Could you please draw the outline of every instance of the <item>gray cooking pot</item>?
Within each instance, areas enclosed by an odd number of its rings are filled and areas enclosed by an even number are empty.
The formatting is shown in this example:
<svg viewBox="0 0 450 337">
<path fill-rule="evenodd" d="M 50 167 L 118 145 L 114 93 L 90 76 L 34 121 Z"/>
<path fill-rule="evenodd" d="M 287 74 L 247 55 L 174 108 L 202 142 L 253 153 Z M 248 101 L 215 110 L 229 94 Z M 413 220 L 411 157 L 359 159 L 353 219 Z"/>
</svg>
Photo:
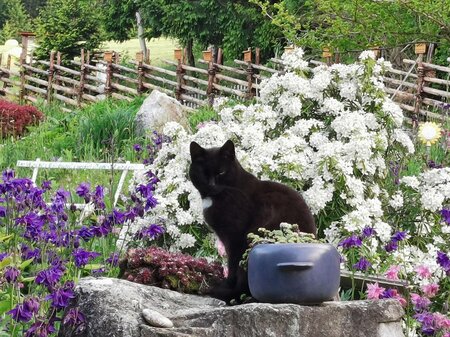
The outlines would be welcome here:
<svg viewBox="0 0 450 337">
<path fill-rule="evenodd" d="M 317 304 L 331 299 L 337 294 L 340 283 L 340 256 L 336 248 L 329 244 L 315 243 L 284 243 L 280 244 L 261 244 L 254 247 L 249 254 L 248 267 L 248 278 L 250 290 L 253 297 L 261 302 L 280 303 Z"/>
</svg>

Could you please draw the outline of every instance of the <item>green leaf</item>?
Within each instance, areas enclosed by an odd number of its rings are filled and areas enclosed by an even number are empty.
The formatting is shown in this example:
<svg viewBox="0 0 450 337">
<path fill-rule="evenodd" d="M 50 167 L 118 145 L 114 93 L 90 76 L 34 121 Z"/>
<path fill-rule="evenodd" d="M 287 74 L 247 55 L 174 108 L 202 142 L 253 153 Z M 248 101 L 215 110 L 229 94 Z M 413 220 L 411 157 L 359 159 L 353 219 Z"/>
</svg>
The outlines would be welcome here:
<svg viewBox="0 0 450 337">
<path fill-rule="evenodd" d="M 94 270 L 99 269 L 103 267 L 105 267 L 101 264 L 88 264 L 83 267 L 84 270 Z"/>
<path fill-rule="evenodd" d="M 9 234 L 9 235 L 0 236 L 0 242 L 6 242 L 10 240 L 14 235 L 13 234 Z"/>
<path fill-rule="evenodd" d="M 32 282 L 34 281 L 36 277 L 34 275 L 33 277 L 29 277 L 21 278 L 21 282 L 26 283 Z"/>
<path fill-rule="evenodd" d="M 23 270 L 33 262 L 34 258 L 35 257 L 31 258 L 21 263 L 20 268 L 20 270 Z"/>
<path fill-rule="evenodd" d="M 1 315 L 6 312 L 12 309 L 11 306 L 11 301 L 9 300 L 2 300 L 4 301 L 0 301 L 0 315 Z"/>
<path fill-rule="evenodd" d="M 12 263 L 12 259 L 10 256 L 5 258 L 0 262 L 0 270 L 4 268 L 9 265 L 10 265 L 11 261 Z"/>
</svg>

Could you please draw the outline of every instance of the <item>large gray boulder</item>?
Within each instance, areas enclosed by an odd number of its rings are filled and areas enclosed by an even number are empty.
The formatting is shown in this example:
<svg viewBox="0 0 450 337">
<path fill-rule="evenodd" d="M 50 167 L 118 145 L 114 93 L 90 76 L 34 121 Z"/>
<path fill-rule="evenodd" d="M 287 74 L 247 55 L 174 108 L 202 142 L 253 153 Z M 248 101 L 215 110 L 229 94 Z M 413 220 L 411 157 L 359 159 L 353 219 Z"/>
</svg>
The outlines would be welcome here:
<svg viewBox="0 0 450 337">
<path fill-rule="evenodd" d="M 337 302 L 328 302 L 318 306 L 303 306 L 292 304 L 278 304 L 256 303 L 234 306 L 227 306 L 222 302 L 212 298 L 183 294 L 168 290 L 132 283 L 125 280 L 106 278 L 83 278 L 76 287 L 78 307 L 86 317 L 86 328 L 80 336 L 87 337 L 180 337 L 194 336 L 199 337 L 330 337 L 404 337 L 401 327 L 402 307 L 394 300 Z M 158 328 L 149 326 L 142 317 L 142 309 L 154 310 L 173 321 L 174 328 Z M 67 328 L 63 327 L 59 337 L 72 336 Z"/>
<path fill-rule="evenodd" d="M 138 112 L 135 118 L 135 128 L 137 136 L 144 136 L 153 132 L 154 131 L 161 132 L 164 124 L 170 121 L 178 122 L 179 123 L 186 127 L 187 125 L 186 111 L 181 104 L 175 99 L 157 90 L 153 90 L 149 96 L 145 99 Z"/>
</svg>

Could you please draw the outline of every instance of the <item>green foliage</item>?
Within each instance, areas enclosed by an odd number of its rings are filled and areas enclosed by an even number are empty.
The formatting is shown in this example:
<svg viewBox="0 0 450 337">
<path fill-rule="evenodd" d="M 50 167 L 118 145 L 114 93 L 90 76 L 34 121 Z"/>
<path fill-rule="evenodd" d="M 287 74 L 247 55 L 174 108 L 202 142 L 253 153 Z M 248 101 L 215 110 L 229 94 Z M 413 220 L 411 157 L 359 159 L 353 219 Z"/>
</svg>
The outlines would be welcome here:
<svg viewBox="0 0 450 337">
<path fill-rule="evenodd" d="M 249 248 L 245 252 L 240 263 L 243 268 L 247 269 L 249 253 L 253 247 L 259 244 L 268 243 L 272 244 L 283 243 L 325 243 L 325 240 L 321 239 L 316 239 L 314 235 L 312 234 L 300 232 L 297 224 L 292 224 L 282 223 L 280 225 L 280 229 L 271 231 L 267 229 L 263 228 L 259 228 L 257 233 L 250 233 L 247 235 L 249 244 Z"/>
<path fill-rule="evenodd" d="M 193 130 L 197 130 L 200 124 L 205 122 L 216 121 L 218 120 L 218 115 L 216 111 L 212 108 L 208 106 L 204 106 L 194 111 L 188 118 L 189 124 L 191 129 Z"/>
<path fill-rule="evenodd" d="M 341 51 L 360 50 L 372 46 L 395 47 L 411 42 L 423 40 L 438 43 L 437 56 L 438 60 L 444 61 L 448 53 L 450 33 L 450 3 L 445 0 L 426 2 L 415 0 L 391 1 L 351 0 L 347 1 L 333 0 L 285 0 L 277 2 L 262 0 L 250 0 L 260 7 L 263 14 L 271 18 L 273 24 L 277 25 L 290 40 L 301 46 L 320 50 L 325 46 L 329 46 L 333 49 Z"/>
<path fill-rule="evenodd" d="M 15 39 L 20 41 L 20 31 L 27 31 L 32 30 L 31 20 L 25 9 L 25 8 L 21 0 L 11 0 L 7 2 L 7 6 L 4 4 L 0 4 L 0 13 L 2 12 L 2 7 L 5 6 L 3 14 L 0 14 L 0 24 L 1 29 L 0 34 L 0 43 L 4 43 L 7 39 Z"/>
<path fill-rule="evenodd" d="M 92 50 L 98 47 L 105 38 L 101 24 L 102 12 L 99 7 L 100 1 L 78 0 L 49 0 L 46 5 L 40 12 L 37 22 L 37 40 L 39 47 L 36 51 L 37 57 L 46 57 L 52 50 L 59 51 L 63 54 L 63 57 L 70 59 L 79 54 L 81 49 Z"/>
</svg>

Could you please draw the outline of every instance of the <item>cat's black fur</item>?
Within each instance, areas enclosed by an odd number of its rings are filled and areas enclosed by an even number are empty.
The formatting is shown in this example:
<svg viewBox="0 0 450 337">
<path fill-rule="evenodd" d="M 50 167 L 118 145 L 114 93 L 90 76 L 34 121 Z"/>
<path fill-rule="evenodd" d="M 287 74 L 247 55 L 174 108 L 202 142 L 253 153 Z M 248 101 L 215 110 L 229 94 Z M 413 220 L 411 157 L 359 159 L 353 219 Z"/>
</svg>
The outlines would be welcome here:
<svg viewBox="0 0 450 337">
<path fill-rule="evenodd" d="M 316 234 L 316 228 L 313 217 L 308 207 L 298 192 L 291 188 L 275 182 L 267 181 L 262 181 L 243 169 L 236 158 L 234 144 L 229 139 L 222 147 L 206 149 L 194 142 L 190 143 L 190 152 L 192 161 L 189 173 L 192 183 L 199 191 L 205 206 L 209 206 L 203 212 L 206 223 L 212 228 L 224 245 L 228 258 L 228 277 L 225 283 L 212 288 L 210 292 L 212 296 L 228 302 L 233 299 L 239 299 L 240 295 L 244 293 L 249 294 L 247 274 L 238 264 L 248 246 L 247 234 L 251 232 L 257 233 L 258 228 L 263 227 L 270 230 L 278 229 L 281 222 L 285 222 L 299 225 L 299 229 L 304 232 Z"/>
</svg>

